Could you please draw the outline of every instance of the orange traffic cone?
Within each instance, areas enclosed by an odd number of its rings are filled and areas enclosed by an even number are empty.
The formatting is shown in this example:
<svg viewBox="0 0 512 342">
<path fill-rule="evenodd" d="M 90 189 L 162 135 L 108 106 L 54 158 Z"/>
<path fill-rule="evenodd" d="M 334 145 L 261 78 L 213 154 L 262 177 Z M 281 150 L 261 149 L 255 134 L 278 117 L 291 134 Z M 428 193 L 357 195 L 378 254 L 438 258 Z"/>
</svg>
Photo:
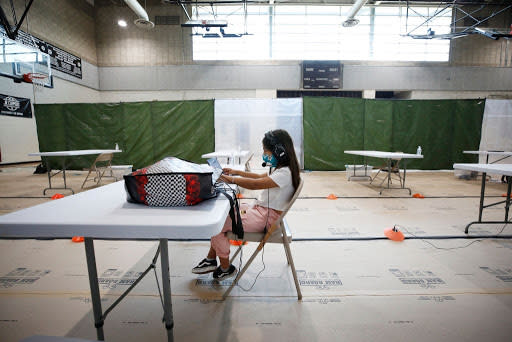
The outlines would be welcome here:
<svg viewBox="0 0 512 342">
<path fill-rule="evenodd" d="M 507 195 L 508 194 L 504 193 L 500 196 L 503 197 L 507 197 Z M 512 194 L 511 193 L 510 198 L 512 198 Z"/>
<path fill-rule="evenodd" d="M 50 198 L 53 200 L 59 199 L 64 197 L 64 195 L 59 193 L 55 194 Z"/>
<path fill-rule="evenodd" d="M 82 242 L 84 241 L 84 237 L 82 236 L 75 236 L 72 238 L 72 242 L 73 242 L 77 243 Z"/>
<path fill-rule="evenodd" d="M 405 238 L 402 232 L 400 232 L 395 226 L 392 228 L 388 228 L 384 230 L 384 235 L 391 240 L 396 241 L 403 241 Z"/>
<path fill-rule="evenodd" d="M 235 196 L 239 199 L 243 199 L 244 197 L 244 195 L 240 193 L 239 193 Z"/>
<path fill-rule="evenodd" d="M 327 197 L 327 199 L 332 200 L 336 200 L 337 198 L 337 196 L 333 194 L 329 194 Z"/>
<path fill-rule="evenodd" d="M 411 196 L 414 198 L 418 198 L 422 199 L 425 198 L 422 194 L 418 193 L 416 193 Z"/>
<path fill-rule="evenodd" d="M 247 241 L 237 240 L 229 240 L 230 244 L 234 246 L 241 246 L 243 243 L 243 245 L 247 245 Z"/>
</svg>

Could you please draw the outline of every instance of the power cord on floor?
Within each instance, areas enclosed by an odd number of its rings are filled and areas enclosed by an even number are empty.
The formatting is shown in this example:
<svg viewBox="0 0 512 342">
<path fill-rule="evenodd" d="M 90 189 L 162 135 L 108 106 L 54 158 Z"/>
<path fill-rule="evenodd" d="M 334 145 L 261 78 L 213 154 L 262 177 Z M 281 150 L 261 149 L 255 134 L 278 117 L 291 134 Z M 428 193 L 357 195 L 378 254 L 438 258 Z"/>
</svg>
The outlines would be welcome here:
<svg viewBox="0 0 512 342">
<path fill-rule="evenodd" d="M 453 247 L 446 248 L 437 246 L 426 239 L 420 237 L 410 232 L 406 227 L 395 224 L 395 227 L 398 227 L 404 230 L 409 234 L 422 241 L 428 244 L 437 249 L 441 250 L 445 250 L 462 249 L 468 247 L 474 243 L 483 241 L 486 239 L 477 239 L 472 241 L 466 245 L 465 246 Z M 509 222 L 505 223 L 501 229 L 496 235 L 496 236 L 501 234 L 505 228 L 510 222 L 509 220 Z"/>
<path fill-rule="evenodd" d="M 263 266 L 263 269 L 260 270 L 256 276 L 253 283 L 252 284 L 247 290 L 238 283 L 236 285 L 244 291 L 246 292 L 251 291 L 255 284 L 257 280 L 261 273 L 265 270 L 266 266 L 265 265 L 263 255 L 264 257 L 264 247 L 266 246 L 263 246 L 262 251 L 262 256 L 261 258 Z M 238 272 L 240 272 L 242 266 L 242 262 L 243 248 L 242 248 L 240 253 L 239 266 Z"/>
</svg>

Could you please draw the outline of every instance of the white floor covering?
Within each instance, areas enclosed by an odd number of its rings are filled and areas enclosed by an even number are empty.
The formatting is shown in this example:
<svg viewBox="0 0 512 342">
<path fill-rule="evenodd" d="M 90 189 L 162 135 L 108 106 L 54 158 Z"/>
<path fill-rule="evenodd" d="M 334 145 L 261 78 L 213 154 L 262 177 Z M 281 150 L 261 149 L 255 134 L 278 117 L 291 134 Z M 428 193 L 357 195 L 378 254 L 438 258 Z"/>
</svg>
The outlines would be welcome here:
<svg viewBox="0 0 512 342">
<path fill-rule="evenodd" d="M 446 174 L 408 174 L 409 185 L 427 197 L 423 199 L 411 198 L 405 190 L 394 190 L 381 196 L 365 182 L 348 182 L 342 173 L 303 173 L 306 183 L 302 194 L 288 215 L 288 222 L 293 232 L 292 251 L 304 298 L 298 302 L 292 277 L 281 245 L 266 245 L 263 256 L 265 267 L 250 292 L 236 287 L 226 302 L 219 299 L 232 280 L 215 283 L 209 275 L 196 276 L 189 271 L 207 253 L 208 241 L 184 242 L 169 241 L 175 341 L 510 341 L 512 334 L 512 240 L 480 237 L 487 235 L 512 235 L 512 225 L 480 225 L 470 228 L 470 239 L 463 233 L 466 224 L 478 218 L 480 181 L 462 181 Z M 0 240 L 0 341 L 11 342 L 36 334 L 95 339 L 84 246 L 67 240 Z M 152 271 L 117 308 L 111 312 L 105 323 L 106 341 L 166 341 L 166 332 L 161 320 L 163 313 L 154 276 Z M 155 252 L 158 243 L 145 241 L 95 241 L 102 305 L 104 309 L 147 268 Z M 263 266 L 260 254 L 239 284 L 248 289 Z M 383 238 L 383 230 L 397 224 L 409 239 L 398 243 Z M 487 202 L 499 201 L 506 187 L 502 184 L 489 184 Z M 503 219 L 503 204 L 484 211 L 485 219 Z M 257 245 L 252 243 L 244 248 L 244 261 Z M 324 199 L 330 192 L 339 196 L 337 200 Z M 156 272 L 160 280 L 159 262 Z M 250 198 L 253 192 L 243 192 Z"/>
</svg>

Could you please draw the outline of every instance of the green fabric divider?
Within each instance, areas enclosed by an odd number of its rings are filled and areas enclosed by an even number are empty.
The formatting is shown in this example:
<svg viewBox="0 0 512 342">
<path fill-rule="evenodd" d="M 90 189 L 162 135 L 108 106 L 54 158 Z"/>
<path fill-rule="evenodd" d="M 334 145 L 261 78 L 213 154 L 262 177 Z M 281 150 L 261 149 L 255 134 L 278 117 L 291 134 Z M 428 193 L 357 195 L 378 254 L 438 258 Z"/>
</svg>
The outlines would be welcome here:
<svg viewBox="0 0 512 342">
<path fill-rule="evenodd" d="M 40 151 L 80 150 L 89 149 L 114 149 L 116 142 L 123 152 L 114 154 L 113 165 L 131 164 L 135 168 L 140 168 L 151 164 L 167 156 L 173 156 L 199 163 L 203 162 L 201 155 L 214 150 L 214 136 L 213 99 L 203 101 L 182 101 L 92 104 L 55 104 L 49 105 L 39 104 L 35 106 Z M 89 167 L 97 156 L 76 156 L 65 161 L 68 169 L 81 169 Z M 62 158 L 51 158 L 51 166 L 60 170 L 62 163 Z"/>
<path fill-rule="evenodd" d="M 362 157 L 346 155 L 342 152 L 345 150 L 363 150 L 364 104 L 360 99 L 340 98 L 304 97 L 303 102 L 304 157 L 304 168 L 314 170 L 339 170 L 344 169 L 346 164 L 361 163 Z"/>
<path fill-rule="evenodd" d="M 154 147 L 155 155 L 157 160 L 161 159 L 167 156 L 174 156 L 194 162 L 205 162 L 201 155 L 209 152 L 204 150 L 214 151 L 214 121 L 213 108 L 210 101 L 181 101 L 177 102 L 152 102 L 154 142 Z"/>
<path fill-rule="evenodd" d="M 454 117 L 454 128 L 452 158 L 453 163 L 478 163 L 479 155 L 465 154 L 462 152 L 465 150 L 479 150 L 481 137 L 481 131 L 485 104 L 485 100 L 457 100 Z"/>
<path fill-rule="evenodd" d="M 463 154 L 462 150 L 478 150 L 480 141 L 482 119 L 485 104 L 483 100 L 376 100 L 323 98 L 304 98 L 303 106 L 304 134 L 304 151 L 305 169 L 316 170 L 345 170 L 344 164 L 361 164 L 364 158 L 342 154 L 344 150 L 363 150 L 398 151 L 406 153 L 415 153 L 418 146 L 422 147 L 424 159 L 403 159 L 402 164 L 407 162 L 407 168 L 432 170 L 441 169 L 451 169 L 454 162 L 477 162 L 477 156 Z M 367 158 L 367 163 L 376 166 L 384 165 L 385 160 L 375 158 Z"/>
<path fill-rule="evenodd" d="M 393 151 L 392 140 L 393 118 L 393 109 L 394 101 L 388 100 L 364 100 L 365 106 L 364 146 L 363 150 Z M 370 158 L 366 158 L 366 163 L 375 167 L 383 166 L 386 162 L 386 161 L 382 159 L 368 157 Z"/>
<path fill-rule="evenodd" d="M 151 164 L 157 160 L 154 152 L 153 135 L 153 128 L 151 110 L 151 104 L 147 102 L 139 102 L 135 103 L 123 103 L 124 122 L 123 141 L 118 144 L 123 151 L 122 155 L 126 158 L 122 165 L 132 165 L 137 169 Z"/>
<path fill-rule="evenodd" d="M 416 153 L 417 147 L 421 146 L 424 159 L 410 159 L 401 161 L 407 163 L 407 168 L 418 169 L 447 169 L 452 168 L 453 163 L 451 158 L 452 154 L 453 136 L 453 114 L 455 111 L 455 101 L 449 100 L 404 100 L 395 102 L 394 111 L 393 138 L 393 151 L 398 151 L 406 153 Z"/>
<path fill-rule="evenodd" d="M 34 114 L 36 121 L 36 126 L 39 142 L 39 150 L 43 152 L 50 151 L 68 150 L 66 135 L 66 117 L 64 113 L 62 104 L 55 104 L 41 105 L 35 104 Z M 50 166 L 57 165 L 61 166 L 63 161 L 59 158 L 43 158 Z"/>
</svg>

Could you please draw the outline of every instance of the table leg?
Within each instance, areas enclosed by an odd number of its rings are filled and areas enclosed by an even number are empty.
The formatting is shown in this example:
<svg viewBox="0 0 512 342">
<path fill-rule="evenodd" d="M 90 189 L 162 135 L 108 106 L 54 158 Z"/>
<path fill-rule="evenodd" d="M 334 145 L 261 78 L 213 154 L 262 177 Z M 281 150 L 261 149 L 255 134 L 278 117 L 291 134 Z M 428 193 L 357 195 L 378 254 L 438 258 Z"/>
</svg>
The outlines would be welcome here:
<svg viewBox="0 0 512 342">
<path fill-rule="evenodd" d="M 97 330 L 97 339 L 103 341 L 104 337 L 103 327 L 104 321 L 102 315 L 101 301 L 98 282 L 93 239 L 85 237 L 84 242 L 88 269 L 89 279 L 91 294 L 91 299 L 93 307 L 93 311 L 95 323 L 95 327 Z"/>
<path fill-rule="evenodd" d="M 388 183 L 387 181 L 388 185 L 387 187 L 388 189 L 390 188 L 391 180 L 391 159 L 388 158 L 387 162 L 388 172 Z"/>
<path fill-rule="evenodd" d="M 161 258 L 162 278 L 162 282 L 164 302 L 164 314 L 165 326 L 167 330 L 168 338 L 168 342 L 174 341 L 173 334 L 173 328 L 174 326 L 172 310 L 171 291 L 170 282 L 169 259 L 168 247 L 168 243 L 167 239 L 160 239 Z"/>
<path fill-rule="evenodd" d="M 512 178 L 512 176 L 508 176 L 506 177 L 508 184 L 507 193 L 505 209 L 505 221 L 508 222 L 509 211 L 511 202 L 510 195 L 511 197 Z"/>
<path fill-rule="evenodd" d="M 45 195 L 47 190 L 52 190 L 56 189 L 65 190 L 70 190 L 74 195 L 74 190 L 71 188 L 67 188 L 66 181 L 66 175 L 65 173 L 66 169 L 65 160 L 63 160 L 62 169 L 64 184 L 64 188 L 58 188 L 52 187 L 51 180 L 51 178 L 61 172 L 62 171 L 59 171 L 52 175 L 51 172 L 50 163 L 48 162 L 48 158 L 46 158 L 47 171 L 48 177 L 49 187 L 44 189 L 43 191 L 43 195 Z"/>
<path fill-rule="evenodd" d="M 64 188 L 65 189 L 67 188 L 66 181 L 66 169 L 65 160 L 63 160 L 62 167 L 63 172 Z"/>
<path fill-rule="evenodd" d="M 486 173 L 485 172 L 482 174 L 481 191 L 480 199 L 479 212 L 479 217 L 478 221 L 481 222 L 482 220 L 483 207 L 485 190 L 486 177 Z"/>
<path fill-rule="evenodd" d="M 403 159 L 404 171 L 403 175 L 403 179 L 402 188 L 410 190 L 409 191 L 409 195 L 411 195 L 412 192 L 410 188 L 406 188 L 405 186 L 406 174 L 406 159 Z"/>
<path fill-rule="evenodd" d="M 51 189 L 52 188 L 51 183 L 51 173 L 50 164 L 48 160 L 48 158 L 44 158 L 44 159 L 46 165 L 48 178 L 49 185 L 49 189 Z M 46 190 L 46 188 L 43 193 L 44 195 Z"/>
</svg>

